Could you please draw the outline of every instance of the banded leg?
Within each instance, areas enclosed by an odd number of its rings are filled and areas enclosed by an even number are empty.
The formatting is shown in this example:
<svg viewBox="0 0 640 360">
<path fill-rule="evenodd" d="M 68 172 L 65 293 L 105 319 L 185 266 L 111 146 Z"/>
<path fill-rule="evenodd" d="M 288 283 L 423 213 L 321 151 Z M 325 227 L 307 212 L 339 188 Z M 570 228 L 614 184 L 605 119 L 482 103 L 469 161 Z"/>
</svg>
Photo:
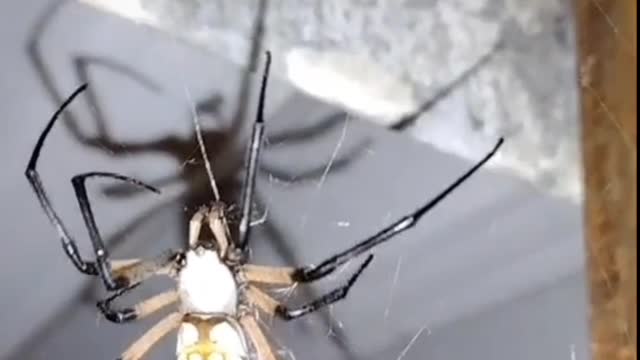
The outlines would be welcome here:
<svg viewBox="0 0 640 360">
<path fill-rule="evenodd" d="M 298 269 L 294 275 L 294 279 L 301 282 L 310 281 L 322 278 L 333 272 L 343 264 L 365 252 L 369 251 L 376 246 L 391 239 L 397 235 L 413 227 L 419 222 L 421 218 L 437 205 L 467 180 L 487 162 L 494 156 L 505 140 L 501 137 L 492 150 L 466 172 L 432 199 L 411 213 L 404 216 L 378 232 L 347 249 L 322 261 L 319 265 Z"/>
<path fill-rule="evenodd" d="M 209 212 L 205 206 L 199 208 L 197 212 L 191 217 L 189 224 L 189 247 L 195 246 L 198 241 L 205 215 Z"/>
<path fill-rule="evenodd" d="M 113 271 L 115 272 L 122 269 L 129 267 L 135 264 L 139 263 L 144 260 L 138 259 L 115 259 L 111 261 Z"/>
<path fill-rule="evenodd" d="M 127 286 L 116 291 L 111 295 L 103 300 L 99 301 L 96 305 L 107 320 L 117 323 L 129 322 L 145 316 L 151 310 L 169 305 L 177 300 L 177 294 L 172 294 L 172 291 L 167 292 L 160 294 L 140 303 L 132 308 L 116 309 L 111 308 L 113 301 L 127 293 L 138 286 L 143 281 L 152 276 L 161 275 L 172 275 L 174 271 L 174 265 L 176 260 L 180 253 L 175 251 L 167 251 L 154 259 L 148 260 L 120 260 L 116 264 L 120 266 L 114 266 L 114 273 L 119 283 L 126 283 Z"/>
<path fill-rule="evenodd" d="M 130 308 L 114 309 L 111 302 L 138 286 L 134 286 L 119 290 L 107 298 L 97 303 L 97 306 L 100 310 L 103 316 L 108 320 L 115 323 L 124 323 L 133 321 L 144 318 L 178 301 L 179 297 L 177 291 L 173 290 L 167 291 L 156 295 L 146 300 L 142 301 Z"/>
<path fill-rule="evenodd" d="M 224 211 L 224 205 L 220 202 L 212 206 L 207 215 L 207 221 L 210 229 L 215 238 L 218 245 L 218 253 L 224 257 L 227 253 L 230 244 L 229 241 L 231 237 L 226 217 Z"/>
<path fill-rule="evenodd" d="M 340 253 L 330 257 L 315 266 L 311 266 L 296 268 L 262 266 L 248 264 L 243 266 L 244 274 L 249 281 L 269 285 L 291 285 L 297 282 L 311 282 L 325 277 L 350 260 L 403 232 L 411 228 L 429 211 L 443 200 L 492 158 L 505 141 L 501 138 L 490 152 L 482 159 L 434 198 L 413 212 L 403 217 L 375 234 Z"/>
<path fill-rule="evenodd" d="M 265 292 L 250 283 L 247 288 L 247 295 L 250 301 L 269 315 L 276 315 L 287 321 L 303 316 L 344 299 L 361 274 L 373 259 L 373 255 L 369 255 L 365 261 L 360 266 L 354 274 L 350 277 L 346 283 L 321 297 L 295 308 L 291 308 L 279 302 Z"/>
<path fill-rule="evenodd" d="M 141 360 L 149 351 L 157 343 L 171 332 L 177 329 L 180 325 L 182 318 L 182 314 L 178 312 L 175 312 L 168 315 L 151 328 L 126 349 L 117 360 Z"/>
<path fill-rule="evenodd" d="M 294 285 L 296 282 L 294 275 L 296 271 L 296 268 L 290 267 L 277 267 L 248 264 L 242 265 L 242 273 L 244 277 L 248 282 L 274 286 L 287 286 Z"/>
<path fill-rule="evenodd" d="M 137 284 L 153 276 L 164 275 L 171 276 L 175 268 L 175 262 L 182 253 L 175 250 L 168 250 L 153 258 L 148 260 L 137 259 L 117 260 L 111 261 L 112 273 L 118 283 L 123 284 L 127 287 Z"/>
<path fill-rule="evenodd" d="M 239 321 L 243 328 L 249 336 L 250 340 L 258 355 L 258 360 L 277 360 L 277 359 L 264 333 L 254 317 L 250 314 L 248 314 L 242 317 L 241 317 Z"/>
<path fill-rule="evenodd" d="M 218 253 L 224 256 L 229 248 L 229 243 L 230 235 L 227 222 L 224 216 L 224 208 L 222 203 L 219 202 L 214 204 L 209 208 L 204 206 L 199 209 L 192 217 L 189 224 L 189 246 L 193 247 L 199 242 L 199 238 L 203 223 L 206 222 L 215 238 L 218 248 Z"/>
<path fill-rule="evenodd" d="M 250 239 L 252 202 L 255 190 L 256 175 L 258 168 L 258 161 L 265 129 L 264 116 L 264 107 L 266 95 L 266 91 L 271 61 L 271 54 L 267 50 L 266 59 L 258 105 L 256 119 L 253 127 L 251 140 L 249 146 L 246 163 L 246 172 L 243 187 L 243 191 L 241 199 L 241 217 L 239 225 L 239 232 L 237 248 L 241 250 L 245 256 L 247 255 L 249 239 Z"/>
</svg>

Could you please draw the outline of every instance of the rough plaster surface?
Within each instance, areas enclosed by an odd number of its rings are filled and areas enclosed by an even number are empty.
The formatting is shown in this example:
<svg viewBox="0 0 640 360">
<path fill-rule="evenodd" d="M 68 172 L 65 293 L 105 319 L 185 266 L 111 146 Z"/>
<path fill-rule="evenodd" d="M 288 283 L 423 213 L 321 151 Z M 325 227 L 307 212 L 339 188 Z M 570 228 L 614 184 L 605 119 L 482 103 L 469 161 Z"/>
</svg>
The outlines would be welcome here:
<svg viewBox="0 0 640 360">
<path fill-rule="evenodd" d="M 307 93 L 384 125 L 393 123 L 403 116 L 414 112 L 500 44 L 500 48 L 487 63 L 465 81 L 439 106 L 447 114 L 457 108 L 455 116 L 443 116 L 443 111 L 425 111 L 407 131 L 417 139 L 434 145 L 440 149 L 470 159 L 482 152 L 499 136 L 506 136 L 510 142 L 498 160 L 491 163 L 531 182 L 543 190 L 576 202 L 581 202 L 582 192 L 577 119 L 575 49 L 570 0 L 529 1 L 525 0 L 476 1 L 432 0 L 378 0 L 356 1 L 329 0 L 325 1 L 271 1 L 267 14 L 265 46 L 276 54 L 276 72 Z M 109 1 L 99 0 L 80 0 L 169 32 L 198 46 L 226 56 L 239 65 L 245 62 L 256 2 L 216 1 L 196 0 L 177 2 L 164 0 Z"/>
</svg>

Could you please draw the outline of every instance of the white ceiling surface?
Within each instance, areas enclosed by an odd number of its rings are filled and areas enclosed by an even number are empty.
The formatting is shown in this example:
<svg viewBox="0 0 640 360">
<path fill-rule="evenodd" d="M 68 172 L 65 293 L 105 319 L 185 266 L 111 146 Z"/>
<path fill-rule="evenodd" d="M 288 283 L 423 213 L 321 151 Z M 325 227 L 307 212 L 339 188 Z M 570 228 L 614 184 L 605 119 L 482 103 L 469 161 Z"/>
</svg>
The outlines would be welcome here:
<svg viewBox="0 0 640 360">
<path fill-rule="evenodd" d="M 586 331 L 580 208 L 540 195 L 519 181 L 484 170 L 432 212 L 416 229 L 375 250 L 376 259 L 347 298 L 328 312 L 347 350 L 339 350 L 326 323 L 318 315 L 289 324 L 275 323 L 278 342 L 291 350 L 297 359 L 467 359 L 505 359 L 520 358 L 571 359 L 570 348 L 585 357 Z M 22 173 L 34 141 L 56 106 L 50 101 L 25 55 L 25 40 L 38 15 L 48 5 L 42 0 L 0 2 L 3 71 L 0 76 L 3 169 L 1 231 L 5 249 L 0 254 L 0 312 L 4 331 L 0 343 L 1 359 L 112 359 L 154 320 L 132 325 L 115 325 L 99 320 L 91 299 L 79 299 L 79 292 L 92 280 L 78 275 L 62 253 L 54 229 L 49 225 Z M 282 239 L 300 264 L 315 262 L 366 236 L 430 198 L 472 164 L 353 119 L 347 123 L 341 153 L 363 140 L 372 139 L 365 155 L 340 172 L 329 174 L 325 181 L 286 186 L 262 180 L 258 186 L 269 202 L 268 221 L 282 229 Z M 228 97 L 234 95 L 240 70 L 230 64 L 123 21 L 72 3 L 60 10 L 42 42 L 47 61 L 63 93 L 69 93 L 79 82 L 72 73 L 70 55 L 82 53 L 117 60 L 148 76 L 162 86 L 162 93 L 152 94 L 122 76 L 96 69 L 92 78 L 118 140 L 150 140 L 172 132 L 187 137 L 191 130 L 185 86 L 196 100 L 217 91 Z M 180 164 L 161 156 L 136 154 L 123 158 L 111 157 L 74 142 L 64 126 L 59 126 L 48 141 L 40 165 L 41 174 L 57 207 L 87 254 L 88 242 L 69 181 L 71 175 L 90 170 L 110 170 L 152 179 L 175 172 Z M 312 124 L 335 110 L 296 93 L 288 86 L 272 78 L 267 103 L 269 132 Z M 154 254 L 167 247 L 181 245 L 182 204 L 175 203 L 130 236 L 116 254 L 127 257 Z M 266 161 L 299 170 L 327 163 L 343 133 L 340 127 L 315 142 L 286 145 L 263 154 Z M 164 199 L 149 195 L 126 200 L 105 198 L 94 185 L 96 214 L 105 237 Z M 253 242 L 255 262 L 276 264 L 285 262 L 272 240 L 264 236 L 264 225 L 259 225 Z M 173 341 L 167 341 L 151 358 L 171 359 Z M 342 272 L 323 284 L 323 289 L 347 275 Z M 81 100 L 73 108 L 89 118 Z M 413 343 L 414 349 L 402 350 L 423 329 Z M 234 102 L 225 103 L 228 114 Z"/>
</svg>

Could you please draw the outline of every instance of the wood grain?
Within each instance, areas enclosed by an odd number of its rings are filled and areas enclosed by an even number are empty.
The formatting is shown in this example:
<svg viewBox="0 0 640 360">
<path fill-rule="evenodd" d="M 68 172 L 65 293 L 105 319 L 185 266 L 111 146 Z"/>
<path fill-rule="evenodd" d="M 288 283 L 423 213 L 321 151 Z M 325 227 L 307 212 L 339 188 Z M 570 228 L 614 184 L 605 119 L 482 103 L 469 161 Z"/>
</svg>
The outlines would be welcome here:
<svg viewBox="0 0 640 360">
<path fill-rule="evenodd" d="M 583 147 L 586 188 L 586 223 L 591 309 L 590 313 L 593 360 L 637 359 L 637 197 L 637 55 L 637 0 L 577 0 L 577 9 L 581 94 L 583 125 Z"/>
</svg>

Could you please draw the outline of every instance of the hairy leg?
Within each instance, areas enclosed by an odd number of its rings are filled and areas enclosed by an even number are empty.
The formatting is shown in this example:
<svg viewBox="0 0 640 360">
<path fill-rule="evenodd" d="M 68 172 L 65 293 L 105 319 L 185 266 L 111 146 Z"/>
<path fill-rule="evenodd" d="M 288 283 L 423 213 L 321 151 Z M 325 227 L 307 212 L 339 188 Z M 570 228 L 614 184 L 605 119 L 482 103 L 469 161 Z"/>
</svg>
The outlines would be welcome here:
<svg viewBox="0 0 640 360">
<path fill-rule="evenodd" d="M 141 360 L 149 351 L 157 343 L 171 332 L 179 327 L 182 319 L 182 314 L 178 312 L 175 312 L 168 315 L 151 328 L 126 349 L 117 360 Z"/>
<path fill-rule="evenodd" d="M 354 274 L 350 277 L 346 283 L 318 298 L 300 306 L 293 308 L 281 303 L 273 298 L 265 292 L 253 285 L 249 284 L 246 291 L 248 298 L 251 302 L 269 315 L 276 315 L 285 320 L 291 320 L 301 317 L 344 299 L 361 274 L 373 259 L 373 255 L 369 255 L 366 260 L 362 263 Z"/>
<path fill-rule="evenodd" d="M 270 344 L 260 326 L 256 320 L 251 314 L 247 314 L 240 318 L 240 323 L 248 335 L 257 353 L 260 360 L 277 360 L 277 359 L 272 349 Z"/>
</svg>

